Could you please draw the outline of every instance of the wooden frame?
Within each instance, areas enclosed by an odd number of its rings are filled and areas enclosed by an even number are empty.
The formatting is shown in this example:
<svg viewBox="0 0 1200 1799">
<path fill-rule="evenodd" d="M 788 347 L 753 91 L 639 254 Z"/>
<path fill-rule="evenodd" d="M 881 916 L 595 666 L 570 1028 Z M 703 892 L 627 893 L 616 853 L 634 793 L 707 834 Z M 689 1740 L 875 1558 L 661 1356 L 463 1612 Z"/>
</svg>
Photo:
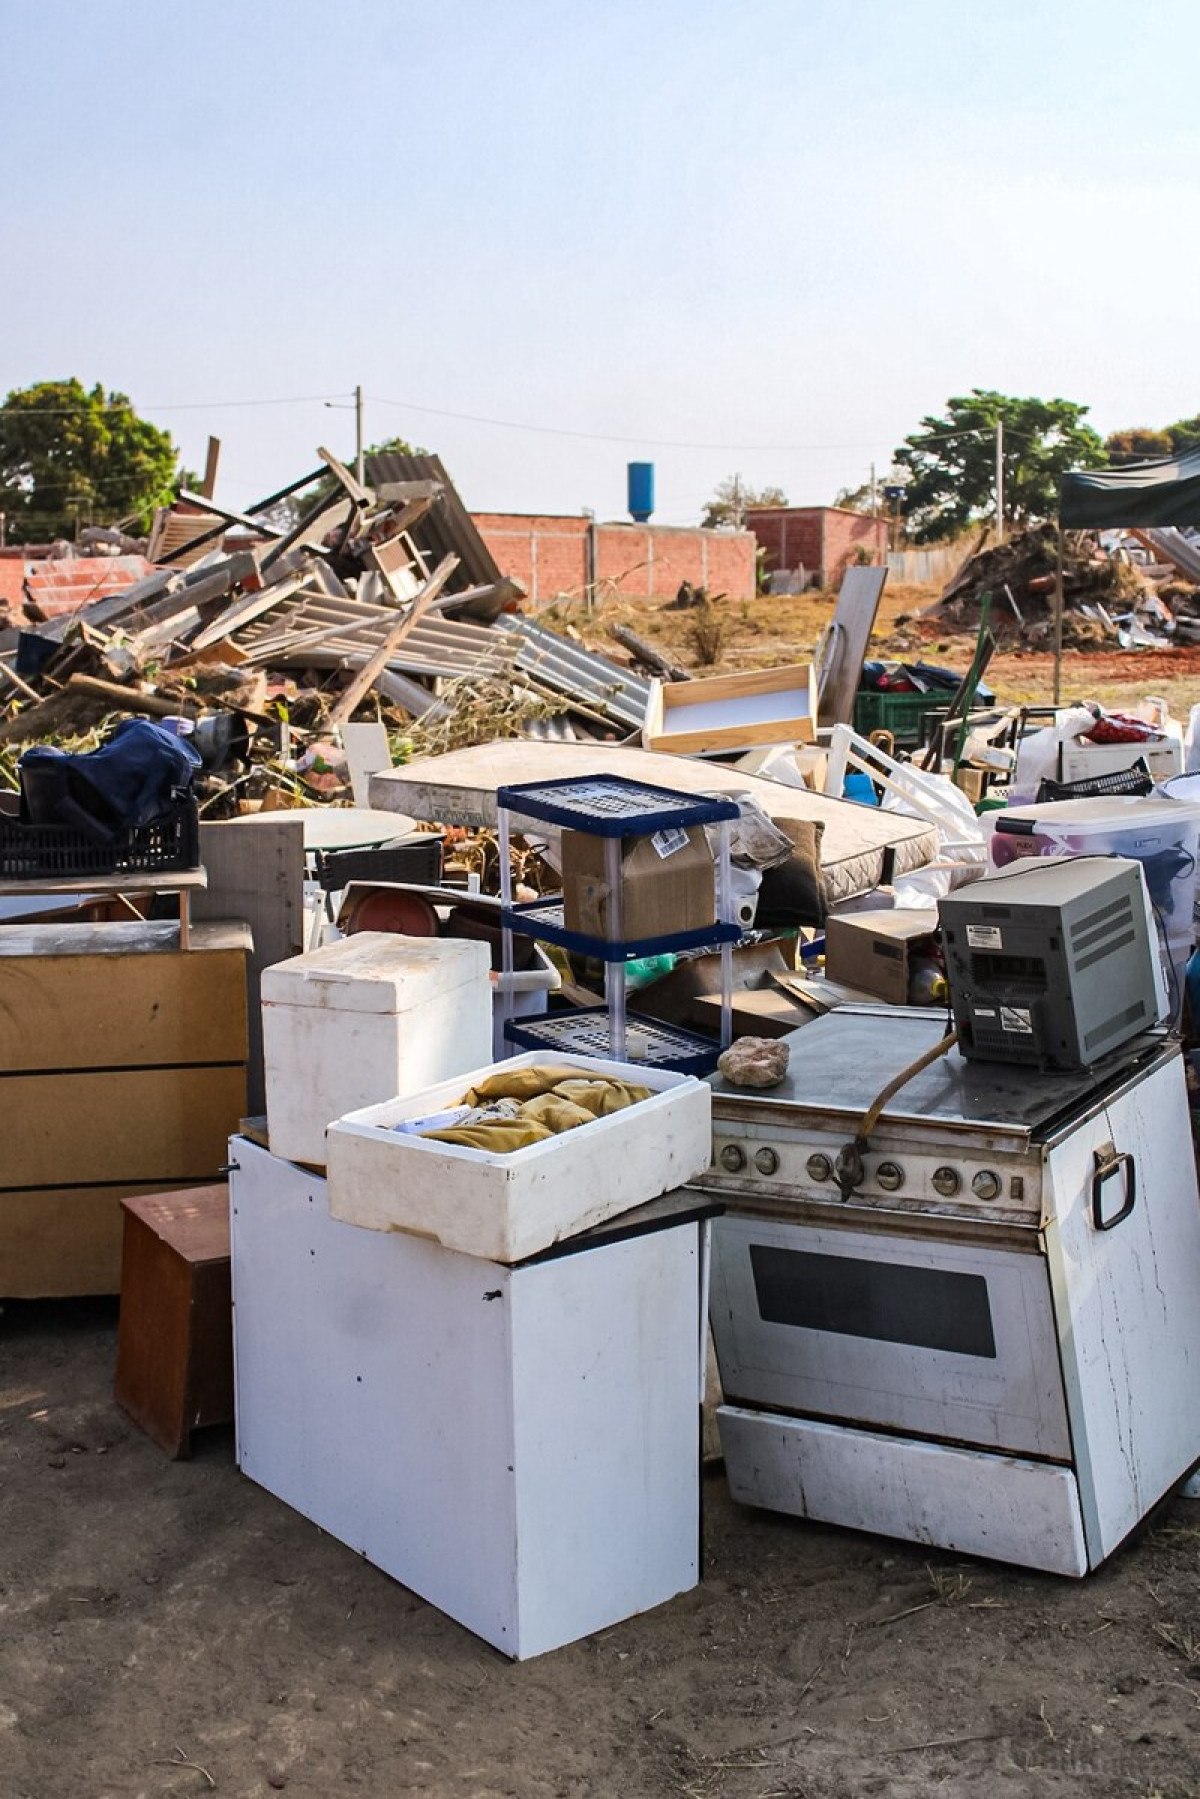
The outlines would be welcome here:
<svg viewBox="0 0 1200 1799">
<path fill-rule="evenodd" d="M 818 702 L 815 670 L 808 664 L 796 664 L 668 684 L 653 680 L 641 739 L 646 750 L 683 754 L 736 750 L 781 743 L 812 743 L 816 737 Z"/>
</svg>

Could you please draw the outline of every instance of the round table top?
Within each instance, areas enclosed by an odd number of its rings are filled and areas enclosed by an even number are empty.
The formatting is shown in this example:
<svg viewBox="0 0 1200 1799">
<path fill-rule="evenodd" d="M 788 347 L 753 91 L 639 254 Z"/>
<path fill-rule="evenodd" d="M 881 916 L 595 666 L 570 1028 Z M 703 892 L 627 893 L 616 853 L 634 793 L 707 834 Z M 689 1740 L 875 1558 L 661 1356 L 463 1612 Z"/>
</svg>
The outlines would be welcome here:
<svg viewBox="0 0 1200 1799">
<path fill-rule="evenodd" d="M 400 813 L 367 807 L 318 806 L 244 814 L 235 823 L 276 822 L 299 816 L 303 822 L 305 851 L 325 851 L 339 849 L 376 847 L 414 831 L 416 820 Z"/>
</svg>

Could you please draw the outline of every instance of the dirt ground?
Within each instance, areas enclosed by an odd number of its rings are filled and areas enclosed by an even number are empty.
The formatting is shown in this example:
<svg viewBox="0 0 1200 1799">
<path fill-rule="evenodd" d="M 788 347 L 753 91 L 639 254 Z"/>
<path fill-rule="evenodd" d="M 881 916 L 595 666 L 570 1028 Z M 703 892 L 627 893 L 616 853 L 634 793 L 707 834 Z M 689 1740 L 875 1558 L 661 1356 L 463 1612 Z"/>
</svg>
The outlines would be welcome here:
<svg viewBox="0 0 1200 1799">
<path fill-rule="evenodd" d="M 330 1796 L 557 1799 L 857 1799 L 857 1795 L 1126 1795 L 1180 1799 L 1200 1791 L 1200 1503 L 1179 1499 L 1097 1576 L 1078 1584 L 742 1509 L 731 1503 L 719 1470 L 705 1477 L 705 1582 L 692 1594 L 553 1655 L 514 1666 L 238 1474 L 229 1431 L 207 1432 L 192 1462 L 169 1463 L 111 1403 L 116 1302 L 10 1305 L 0 1319 L 0 1792 L 4 1799 L 158 1799 L 171 1795 Z"/>
<path fill-rule="evenodd" d="M 611 623 L 622 623 L 697 672 L 721 673 L 811 659 L 820 635 L 832 615 L 835 593 L 809 593 L 799 596 L 762 596 L 752 601 L 715 600 L 713 610 L 721 637 L 714 665 L 705 669 L 696 654 L 694 612 L 608 596 L 589 615 L 579 603 L 551 608 L 538 616 L 556 628 L 574 627 L 590 646 L 621 657 L 625 654 L 608 635 Z M 1067 650 L 1063 662 L 1063 699 L 1094 699 L 1112 705 L 1151 695 L 1166 698 L 1176 716 L 1185 719 L 1191 704 L 1200 699 L 1200 647 L 1166 651 Z M 886 659 L 925 659 L 966 672 L 974 649 L 974 637 L 950 631 L 937 621 L 916 620 L 938 597 L 937 587 L 887 584 L 869 654 Z M 1006 648 L 994 656 L 986 677 L 1001 701 L 1048 704 L 1052 694 L 1053 656 L 1050 651 Z"/>
</svg>

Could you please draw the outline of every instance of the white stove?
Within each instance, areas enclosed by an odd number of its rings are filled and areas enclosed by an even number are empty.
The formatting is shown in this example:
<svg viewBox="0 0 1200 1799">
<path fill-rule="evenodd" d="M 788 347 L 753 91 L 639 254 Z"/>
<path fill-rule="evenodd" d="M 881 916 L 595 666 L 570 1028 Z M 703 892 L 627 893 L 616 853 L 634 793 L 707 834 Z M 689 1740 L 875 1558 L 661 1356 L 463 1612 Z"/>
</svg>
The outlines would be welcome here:
<svg viewBox="0 0 1200 1799">
<path fill-rule="evenodd" d="M 1097 1566 L 1200 1458 L 1200 1213 L 1182 1061 L 1176 1042 L 1152 1032 L 1095 1070 L 1047 1073 L 969 1061 L 952 1051 L 898 1092 L 858 1157 L 844 1155 L 877 1093 L 943 1035 L 944 1020 L 926 1009 L 844 1008 L 792 1035 L 790 1072 L 780 1089 L 754 1094 L 714 1078 L 714 1163 L 699 1185 L 721 1197 L 728 1211 L 714 1223 L 711 1316 L 725 1399 L 718 1416 L 731 1490 L 744 1502 L 1077 1576 Z"/>
</svg>

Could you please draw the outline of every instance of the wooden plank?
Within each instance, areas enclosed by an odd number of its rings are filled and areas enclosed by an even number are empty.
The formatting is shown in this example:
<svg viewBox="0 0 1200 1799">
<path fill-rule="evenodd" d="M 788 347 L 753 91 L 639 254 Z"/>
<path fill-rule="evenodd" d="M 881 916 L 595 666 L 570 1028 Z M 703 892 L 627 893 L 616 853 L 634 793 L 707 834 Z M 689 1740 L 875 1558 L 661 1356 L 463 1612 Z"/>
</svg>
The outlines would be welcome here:
<svg viewBox="0 0 1200 1799">
<path fill-rule="evenodd" d="M 246 965 L 249 1017 L 248 1108 L 253 1114 L 265 1111 L 260 990 L 261 970 L 301 952 L 304 942 L 304 896 L 305 864 L 303 812 L 283 812 L 255 821 L 252 829 L 233 821 L 200 823 L 201 851 L 208 874 L 208 890 L 193 901 L 197 918 L 246 920 L 251 929 L 254 944 Z"/>
<path fill-rule="evenodd" d="M 280 605 L 303 587 L 308 577 L 308 570 L 301 569 L 259 591 L 242 595 L 208 624 L 193 640 L 191 647 L 194 652 L 209 648 Z"/>
<path fill-rule="evenodd" d="M 156 1191 L 161 1183 L 0 1192 L 0 1298 L 29 1299 L 115 1294 L 120 1290 L 123 1216 L 121 1198 Z"/>
<path fill-rule="evenodd" d="M 858 567 L 847 569 L 841 584 L 831 623 L 826 656 L 822 658 L 819 679 L 819 706 L 821 722 L 826 726 L 853 721 L 854 702 L 868 645 L 888 573 L 887 568 Z"/>
<path fill-rule="evenodd" d="M 0 1075 L 0 1102 L 8 1119 L 20 1118 L 20 1130 L 6 1133 L 0 1172 L 0 1190 L 115 1183 L 165 1185 L 216 1178 L 227 1157 L 226 1142 L 246 1110 L 245 1067 L 239 1063 L 212 1066 Z"/>
<path fill-rule="evenodd" d="M 328 716 L 326 729 L 335 729 L 348 720 L 403 642 L 458 566 L 458 556 L 447 553 L 412 603 L 410 610 L 388 633 L 383 641 L 349 683 Z"/>
<path fill-rule="evenodd" d="M 317 454 L 326 465 L 344 491 L 354 502 L 359 509 L 365 509 L 374 503 L 374 491 L 360 484 L 355 475 L 337 458 L 326 448 L 318 446 Z"/>
<path fill-rule="evenodd" d="M 157 926 L 118 923 L 94 925 L 12 925 L 0 932 L 0 981 L 5 999 L 0 1011 L 0 1067 L 9 1073 L 245 1061 L 248 1051 L 245 969 L 250 934 L 242 927 L 240 946 L 212 949 L 212 934 L 202 926 L 190 951 L 166 946 Z"/>
</svg>

